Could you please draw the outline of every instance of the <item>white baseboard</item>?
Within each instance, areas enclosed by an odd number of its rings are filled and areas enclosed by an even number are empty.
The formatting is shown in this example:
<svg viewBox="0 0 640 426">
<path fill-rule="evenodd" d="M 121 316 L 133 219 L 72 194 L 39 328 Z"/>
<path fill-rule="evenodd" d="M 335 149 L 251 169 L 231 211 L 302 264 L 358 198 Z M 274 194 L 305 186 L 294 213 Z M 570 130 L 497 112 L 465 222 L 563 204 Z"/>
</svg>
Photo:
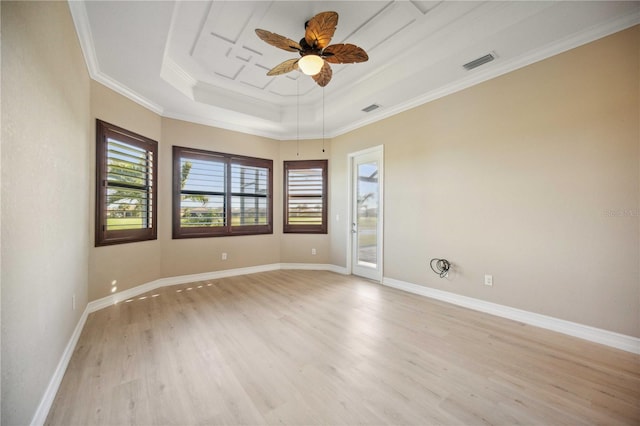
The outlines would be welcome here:
<svg viewBox="0 0 640 426">
<path fill-rule="evenodd" d="M 249 267 L 223 270 L 204 273 L 194 274 L 163 278 L 158 279 L 93 301 L 89 303 L 87 308 L 89 313 L 96 311 L 147 292 L 163 287 L 168 286 L 222 278 L 285 269 L 316 270 L 325 270 L 343 274 L 347 273 L 346 268 L 330 264 L 313 264 L 291 263 L 276 263 Z"/>
<path fill-rule="evenodd" d="M 88 304 L 78 322 L 36 411 L 30 425 L 40 425 L 44 424 L 88 316 L 91 313 L 119 302 L 162 287 L 228 277 L 278 270 L 296 269 L 301 270 L 323 270 L 343 274 L 348 274 L 347 268 L 329 264 L 276 263 L 272 264 L 171 277 L 158 279 L 93 301 Z M 385 277 L 382 283 L 387 286 L 498 316 L 558 332 L 634 353 L 640 354 L 640 339 L 625 335 L 547 316 L 525 311 L 448 292 Z"/>
<path fill-rule="evenodd" d="M 250 267 L 223 270 L 204 273 L 186 275 L 162 278 L 113 294 L 93 301 L 88 304 L 88 311 L 91 313 L 104 308 L 139 295 L 162 287 L 208 280 L 271 271 L 280 269 L 280 264 L 269 264 Z"/>
<path fill-rule="evenodd" d="M 419 285 L 386 277 L 382 279 L 384 285 L 479 311 L 580 338 L 630 352 L 640 354 L 640 338 L 633 337 L 573 322 L 510 307 Z M 294 269 L 301 270 L 323 270 L 343 274 L 348 274 L 347 268 L 331 264 L 277 263 L 250 267 L 163 278 L 116 293 L 89 303 L 86 312 L 91 313 L 103 308 L 161 287 L 256 273 L 278 270 Z"/>
<path fill-rule="evenodd" d="M 49 383 L 32 419 L 30 424 L 33 426 L 39 426 L 44 424 L 48 415 L 71 358 L 83 329 L 87 319 L 89 312 L 87 307 L 82 314 L 75 328 Z"/>
<path fill-rule="evenodd" d="M 517 321 L 527 324 L 573 336 L 633 353 L 640 354 L 640 339 L 635 337 L 621 334 L 581 324 L 510 307 L 460 295 L 386 277 L 382 280 L 384 285 L 419 295 L 443 301 L 478 311 Z"/>
<path fill-rule="evenodd" d="M 346 268 L 331 264 L 313 264 L 291 263 L 280 263 L 280 269 L 287 270 L 318 270 L 329 271 L 340 274 L 347 275 L 348 273 Z"/>
<path fill-rule="evenodd" d="M 139 295 L 162 287 L 228 277 L 285 269 L 324 270 L 332 271 L 337 273 L 346 274 L 346 268 L 328 264 L 314 264 L 278 263 L 257 266 L 178 276 L 158 279 L 90 302 L 86 307 L 75 328 L 35 413 L 31 422 L 31 426 L 39 426 L 44 424 L 78 341 L 89 314 L 93 312 Z"/>
</svg>

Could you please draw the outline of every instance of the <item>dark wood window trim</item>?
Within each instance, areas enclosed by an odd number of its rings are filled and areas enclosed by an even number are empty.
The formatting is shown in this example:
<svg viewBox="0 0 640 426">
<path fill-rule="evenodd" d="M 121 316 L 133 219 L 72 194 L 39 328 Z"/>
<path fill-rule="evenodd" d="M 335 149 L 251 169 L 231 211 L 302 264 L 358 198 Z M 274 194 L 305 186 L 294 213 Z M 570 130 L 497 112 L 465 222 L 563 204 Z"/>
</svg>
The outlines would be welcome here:
<svg viewBox="0 0 640 426">
<path fill-rule="evenodd" d="M 273 234 L 273 160 L 255 158 L 177 146 L 173 146 L 173 168 L 172 235 L 173 239 L 268 234 Z M 183 159 L 208 163 L 211 171 L 199 171 L 205 174 L 202 185 L 187 187 L 186 178 L 183 174 Z M 195 214 L 191 226 L 183 226 L 183 196 L 190 196 L 192 200 L 200 200 L 202 213 Z M 243 186 L 241 181 L 235 182 L 235 178 L 242 179 L 251 169 L 255 170 L 256 176 L 255 180 L 248 183 L 248 187 Z M 248 217 L 259 224 L 233 224 L 237 221 L 245 221 Z M 244 214 L 244 206 L 247 201 L 252 205 L 249 209 L 254 215 Z M 208 226 L 197 226 L 199 220 L 205 222 Z M 238 214 L 237 202 L 243 206 Z"/>
<path fill-rule="evenodd" d="M 284 184 L 283 233 L 308 233 L 327 234 L 328 230 L 327 220 L 328 210 L 328 177 L 328 160 L 306 160 L 302 161 L 284 161 Z M 320 223 L 299 222 L 294 215 L 304 215 L 301 211 L 296 212 L 296 208 L 294 203 L 303 201 L 306 199 L 316 205 L 315 210 L 310 214 L 311 218 L 311 222 L 320 220 Z M 307 190 L 299 187 L 297 191 L 293 188 L 295 179 L 300 179 L 300 173 L 309 172 L 315 188 Z M 318 195 L 318 184 L 322 186 Z M 319 207 L 320 211 L 316 211 Z"/>
<path fill-rule="evenodd" d="M 96 120 L 96 200 L 95 223 L 95 247 L 101 246 L 152 240 L 157 239 L 157 215 L 158 143 L 153 140 L 100 120 Z M 122 204 L 122 215 L 133 214 L 141 222 L 139 227 L 126 229 L 116 229 L 118 225 L 114 225 L 113 217 L 109 223 L 110 216 L 113 212 L 113 193 L 109 199 L 109 190 L 114 191 L 127 191 L 140 194 L 142 202 L 138 204 L 130 200 Z M 117 179 L 117 173 L 110 169 L 109 161 L 118 157 L 123 158 L 135 150 L 135 156 L 131 158 L 130 164 L 140 164 L 139 168 L 128 172 L 128 177 Z M 116 153 L 119 145 L 125 153 Z M 133 179 L 130 175 L 136 175 Z"/>
</svg>

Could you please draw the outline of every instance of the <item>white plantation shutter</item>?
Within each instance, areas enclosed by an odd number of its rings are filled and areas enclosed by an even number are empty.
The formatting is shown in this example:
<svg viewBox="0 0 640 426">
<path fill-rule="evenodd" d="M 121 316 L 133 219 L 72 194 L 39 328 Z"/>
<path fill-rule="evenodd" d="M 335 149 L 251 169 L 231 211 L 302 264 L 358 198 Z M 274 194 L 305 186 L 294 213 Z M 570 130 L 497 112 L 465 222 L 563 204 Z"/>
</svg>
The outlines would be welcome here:
<svg viewBox="0 0 640 426">
<path fill-rule="evenodd" d="M 107 141 L 107 199 L 105 213 L 108 219 L 106 226 L 107 230 L 142 229 L 153 225 L 150 199 L 153 179 L 153 168 L 154 162 L 153 153 L 137 146 L 109 137 Z"/>
<path fill-rule="evenodd" d="M 148 240 L 157 238 L 156 220 L 157 212 L 155 207 L 157 195 L 156 187 L 157 171 L 157 142 L 142 136 L 102 121 L 96 120 L 96 230 L 95 245 L 98 246 Z"/>
<path fill-rule="evenodd" d="M 285 180 L 284 233 L 327 233 L 327 160 L 309 160 L 305 161 L 285 161 L 284 166 Z"/>
<path fill-rule="evenodd" d="M 242 162 L 235 162 L 231 164 L 231 200 L 232 226 L 261 225 L 267 224 L 269 219 L 268 208 L 269 170 L 265 167 L 261 167 L 245 164 Z"/>
<path fill-rule="evenodd" d="M 224 227 L 226 223 L 226 160 L 221 156 L 213 153 L 209 154 L 194 152 L 183 151 L 178 159 L 179 163 L 178 177 L 180 178 L 180 198 L 179 209 L 180 227 L 187 228 L 212 227 Z"/>
<path fill-rule="evenodd" d="M 185 238 L 257 234 L 272 233 L 272 160 L 260 159 L 173 146 L 174 178 L 173 238 Z"/>
</svg>

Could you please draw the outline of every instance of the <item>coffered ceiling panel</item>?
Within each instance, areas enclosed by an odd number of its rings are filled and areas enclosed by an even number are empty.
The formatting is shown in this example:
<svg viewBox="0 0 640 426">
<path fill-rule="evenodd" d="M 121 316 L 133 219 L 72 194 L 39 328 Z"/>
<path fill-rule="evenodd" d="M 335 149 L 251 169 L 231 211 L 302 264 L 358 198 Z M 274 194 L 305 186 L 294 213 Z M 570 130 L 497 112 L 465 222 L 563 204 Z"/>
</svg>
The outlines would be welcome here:
<svg viewBox="0 0 640 426">
<path fill-rule="evenodd" d="M 308 138 L 337 135 L 454 92 L 636 24 L 640 22 L 640 2 L 592 1 L 532 1 L 503 2 L 463 1 L 364 1 L 69 1 L 71 11 L 92 78 L 162 115 L 280 139 Z M 271 68 L 286 60 L 299 57 L 298 53 L 275 48 L 256 37 L 255 28 L 261 28 L 297 41 L 303 37 L 306 21 L 318 13 L 330 10 L 339 14 L 338 26 L 331 43 L 353 43 L 368 51 L 369 61 L 356 64 L 332 64 L 333 76 L 326 88 L 319 87 L 311 78 L 296 71 L 272 77 L 266 75 Z M 491 52 L 496 59 L 469 72 L 461 65 Z M 368 113 L 361 110 L 374 103 L 380 107 Z"/>
</svg>

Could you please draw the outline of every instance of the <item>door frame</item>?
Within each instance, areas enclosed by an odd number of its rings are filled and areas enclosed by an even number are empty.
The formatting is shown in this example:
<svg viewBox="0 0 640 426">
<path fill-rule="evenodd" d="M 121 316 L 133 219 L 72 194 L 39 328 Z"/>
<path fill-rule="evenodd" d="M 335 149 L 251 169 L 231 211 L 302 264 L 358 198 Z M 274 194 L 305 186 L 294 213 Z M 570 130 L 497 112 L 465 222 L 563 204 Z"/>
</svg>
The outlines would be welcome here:
<svg viewBox="0 0 640 426">
<path fill-rule="evenodd" d="M 379 279 L 375 280 L 381 283 L 384 276 L 383 265 L 384 267 L 384 144 L 347 154 L 348 164 L 348 192 L 347 190 L 348 204 L 347 245 L 346 256 L 347 274 L 353 274 L 353 244 L 352 225 L 355 219 L 354 214 L 354 164 L 356 157 L 369 154 L 378 154 L 379 158 L 379 201 L 378 224 L 378 237 L 377 242 L 379 246 L 379 257 L 378 261 Z"/>
</svg>

